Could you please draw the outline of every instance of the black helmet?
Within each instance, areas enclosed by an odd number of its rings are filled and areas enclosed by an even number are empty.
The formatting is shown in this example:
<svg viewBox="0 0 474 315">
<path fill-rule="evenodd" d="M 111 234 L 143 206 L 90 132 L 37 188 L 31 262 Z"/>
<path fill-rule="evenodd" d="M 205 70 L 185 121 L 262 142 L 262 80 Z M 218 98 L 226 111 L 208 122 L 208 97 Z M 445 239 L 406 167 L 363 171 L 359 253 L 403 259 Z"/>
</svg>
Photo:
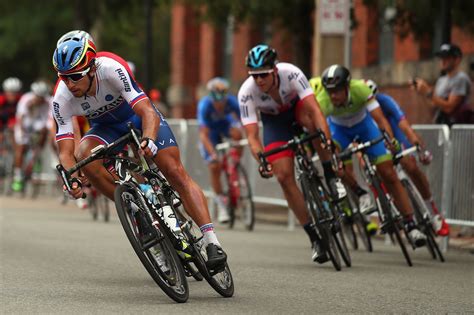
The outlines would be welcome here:
<svg viewBox="0 0 474 315">
<path fill-rule="evenodd" d="M 335 64 L 329 67 L 323 72 L 322 77 L 322 83 L 325 89 L 333 89 L 342 87 L 346 87 L 349 85 L 351 78 L 350 71 L 343 66 Z"/>
<path fill-rule="evenodd" d="M 276 63 L 277 54 L 275 50 L 267 45 L 257 45 L 250 50 L 246 58 L 246 65 L 249 69 L 254 70 L 266 67 L 270 67 L 273 68 Z"/>
</svg>

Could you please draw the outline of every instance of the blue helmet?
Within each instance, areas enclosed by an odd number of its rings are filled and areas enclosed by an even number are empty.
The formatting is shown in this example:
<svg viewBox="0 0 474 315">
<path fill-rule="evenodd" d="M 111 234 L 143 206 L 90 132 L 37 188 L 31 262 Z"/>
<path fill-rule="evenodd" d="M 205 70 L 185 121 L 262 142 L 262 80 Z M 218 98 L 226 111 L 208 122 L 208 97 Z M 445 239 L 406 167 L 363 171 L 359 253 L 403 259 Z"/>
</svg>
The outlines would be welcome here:
<svg viewBox="0 0 474 315">
<path fill-rule="evenodd" d="M 257 69 L 267 67 L 273 68 L 276 63 L 277 55 L 276 51 L 272 48 L 267 45 L 258 45 L 252 48 L 249 52 L 246 58 L 246 66 L 251 69 Z"/>
<path fill-rule="evenodd" d="M 96 57 L 96 49 L 94 43 L 90 40 L 86 38 L 79 39 L 75 38 L 66 40 L 59 44 L 53 54 L 53 66 L 57 72 L 65 74 L 84 70 L 92 64 Z"/>
</svg>

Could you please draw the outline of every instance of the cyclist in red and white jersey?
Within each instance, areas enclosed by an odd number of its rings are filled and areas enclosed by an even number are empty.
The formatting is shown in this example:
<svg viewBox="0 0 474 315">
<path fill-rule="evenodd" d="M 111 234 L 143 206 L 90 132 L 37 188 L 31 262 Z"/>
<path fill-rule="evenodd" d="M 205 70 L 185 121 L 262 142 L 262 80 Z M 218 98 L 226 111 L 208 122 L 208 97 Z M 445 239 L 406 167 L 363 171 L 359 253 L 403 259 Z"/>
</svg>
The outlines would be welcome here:
<svg viewBox="0 0 474 315">
<path fill-rule="evenodd" d="M 128 132 L 127 122 L 132 122 L 136 128 L 142 130 L 141 148 L 146 156 L 153 159 L 169 182 L 182 198 L 185 208 L 199 226 L 204 236 L 203 240 L 208 256 L 207 266 L 211 268 L 225 262 L 227 258 L 217 238 L 210 218 L 206 200 L 202 191 L 185 170 L 181 162 L 176 140 L 167 122 L 138 85 L 124 64 L 110 57 L 97 57 L 94 43 L 86 38 L 72 37 L 59 44 L 53 55 L 53 65 L 62 81 L 58 85 L 53 101 L 53 113 L 57 126 L 56 140 L 58 143 L 60 163 L 66 168 L 72 167 L 76 162 L 74 154 L 74 142 L 72 116 L 85 116 L 89 121 L 91 128 L 82 139 L 79 148 L 78 159 L 82 159 L 90 155 L 91 150 L 101 144 L 109 144 Z M 100 161 L 96 161 L 85 166 L 82 170 L 94 186 L 113 201 L 115 186 L 113 180 Z M 82 187 L 75 182 L 70 193 L 75 198 L 82 196 Z"/>
<path fill-rule="evenodd" d="M 15 115 L 18 102 L 21 97 L 21 92 L 22 84 L 21 80 L 15 77 L 10 77 L 5 79 L 2 84 L 3 92 L 0 96 L 0 143 L 4 143 L 4 131 L 8 129 L 12 130 L 15 123 Z M 13 136 L 10 140 L 11 143 L 13 143 Z"/>
<path fill-rule="evenodd" d="M 242 123 L 247 135 L 251 152 L 258 161 L 258 153 L 278 147 L 293 138 L 292 125 L 297 123 L 312 133 L 321 128 L 329 140 L 331 136 L 327 123 L 314 97 L 314 93 L 302 71 L 294 65 L 287 63 L 277 63 L 277 54 L 274 49 L 266 45 L 258 45 L 249 51 L 246 61 L 249 77 L 240 88 L 238 95 Z M 326 253 L 321 250 L 317 235 L 311 223 L 303 195 L 296 183 L 294 169 L 294 153 L 290 149 L 271 156 L 267 159 L 271 163 L 272 169 L 266 171 L 262 165 L 259 170 L 264 177 L 275 175 L 282 189 L 290 207 L 293 211 L 309 237 L 313 247 L 312 260 L 321 263 L 328 260 Z M 344 198 L 346 193 L 341 181 L 337 178 L 330 161 L 330 153 L 317 144 L 316 148 L 322 161 L 326 179 L 331 192 L 336 200 Z M 263 145 L 259 137 L 258 115 L 259 113 L 263 126 Z"/>
</svg>

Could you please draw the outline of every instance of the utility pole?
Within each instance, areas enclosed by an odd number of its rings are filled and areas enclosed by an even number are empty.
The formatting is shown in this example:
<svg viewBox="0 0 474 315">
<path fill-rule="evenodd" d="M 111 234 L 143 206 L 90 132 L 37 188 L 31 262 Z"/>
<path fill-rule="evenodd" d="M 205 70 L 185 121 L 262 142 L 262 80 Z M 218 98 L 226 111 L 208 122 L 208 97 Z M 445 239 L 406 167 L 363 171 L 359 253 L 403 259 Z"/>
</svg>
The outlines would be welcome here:
<svg viewBox="0 0 474 315">
<path fill-rule="evenodd" d="M 441 24 L 442 22 L 441 28 L 442 26 L 442 43 L 450 43 L 451 41 L 451 5 L 450 0 L 441 0 L 441 11 L 442 19 Z"/>
<path fill-rule="evenodd" d="M 144 49 L 145 47 L 144 57 L 145 63 L 144 76 L 145 92 L 148 92 L 150 90 L 153 80 L 153 65 L 152 58 L 153 46 L 152 37 L 153 39 L 152 32 L 152 11 L 153 3 L 152 5 L 153 0 L 144 0 L 144 7 L 146 20 L 145 31 L 146 36 L 145 37 L 145 42 Z"/>
</svg>

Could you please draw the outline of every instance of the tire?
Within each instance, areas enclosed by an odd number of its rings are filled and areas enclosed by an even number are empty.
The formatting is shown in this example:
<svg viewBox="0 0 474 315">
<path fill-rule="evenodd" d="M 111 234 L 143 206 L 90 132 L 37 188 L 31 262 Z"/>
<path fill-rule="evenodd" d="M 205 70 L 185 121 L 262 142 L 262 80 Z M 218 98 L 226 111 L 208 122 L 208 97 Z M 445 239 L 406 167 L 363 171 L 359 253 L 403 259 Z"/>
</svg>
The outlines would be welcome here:
<svg viewBox="0 0 474 315">
<path fill-rule="evenodd" d="M 351 267 L 351 259 L 349 251 L 347 245 L 344 233 L 344 229 L 340 227 L 343 225 L 342 218 L 339 214 L 337 208 L 333 209 L 335 221 L 332 227 L 331 226 L 331 231 L 334 237 L 335 242 L 339 251 L 341 257 L 347 267 Z"/>
<path fill-rule="evenodd" d="M 251 188 L 249 180 L 245 169 L 239 164 L 237 167 L 239 184 L 239 191 L 238 206 L 240 209 L 240 218 L 243 223 L 245 227 L 248 231 L 252 231 L 254 227 L 255 221 L 255 205 L 253 201 Z"/>
<path fill-rule="evenodd" d="M 400 247 L 407 263 L 411 268 L 412 262 L 404 242 L 402 240 L 400 232 L 400 228 L 398 223 L 394 217 L 392 211 L 392 207 L 389 200 L 387 198 L 383 189 L 382 190 L 381 182 L 376 176 L 372 179 L 372 183 L 375 189 L 382 208 L 382 210 L 385 216 L 385 220 L 390 222 L 387 222 L 388 226 L 388 233 L 393 240 L 393 234 L 396 240 Z"/>
<path fill-rule="evenodd" d="M 170 298 L 179 303 L 185 303 L 189 296 L 189 290 L 183 267 L 179 258 L 169 239 L 163 234 L 161 240 L 158 240 L 156 244 L 147 249 L 143 249 L 138 234 L 138 229 L 134 215 L 131 212 L 128 200 L 135 200 L 137 204 L 141 205 L 139 193 L 134 188 L 123 185 L 118 185 L 114 194 L 115 203 L 120 221 L 129 240 L 135 252 L 150 275 L 157 284 Z M 151 252 L 157 249 L 163 251 L 170 268 L 175 278 L 173 282 L 158 265 L 154 257 L 155 253 Z M 147 220 L 146 216 L 140 216 L 140 219 Z"/>
<path fill-rule="evenodd" d="M 365 218 L 364 217 L 361 213 L 356 213 L 354 219 L 353 227 L 354 226 L 355 226 L 355 230 L 357 230 L 357 234 L 358 234 L 362 242 L 362 243 L 368 252 L 373 252 L 373 248 L 371 238 L 372 237 L 369 232 L 368 232 L 366 227 L 367 223 Z"/>
<path fill-rule="evenodd" d="M 320 225 L 318 220 L 323 214 L 325 207 L 323 203 L 320 199 L 319 193 L 316 190 L 316 183 L 313 185 L 311 184 L 309 179 L 303 174 L 301 177 L 301 186 L 306 203 L 307 207 L 320 235 L 322 245 L 325 249 L 334 267 L 337 271 L 341 271 L 341 260 L 334 237 L 331 226 L 329 226 L 329 222 L 326 222 Z M 320 210 L 318 213 L 318 208 Z"/>
<path fill-rule="evenodd" d="M 229 267 L 227 263 L 223 266 L 222 271 L 214 274 L 211 274 L 206 265 L 207 255 L 205 250 L 202 245 L 202 236 L 200 230 L 189 215 L 181 207 L 175 210 L 175 213 L 178 219 L 183 222 L 189 222 L 188 226 L 182 231 L 187 241 L 192 247 L 192 257 L 191 261 L 197 269 L 202 277 L 206 280 L 215 291 L 224 297 L 232 297 L 234 293 L 234 284 L 232 275 Z"/>
</svg>

